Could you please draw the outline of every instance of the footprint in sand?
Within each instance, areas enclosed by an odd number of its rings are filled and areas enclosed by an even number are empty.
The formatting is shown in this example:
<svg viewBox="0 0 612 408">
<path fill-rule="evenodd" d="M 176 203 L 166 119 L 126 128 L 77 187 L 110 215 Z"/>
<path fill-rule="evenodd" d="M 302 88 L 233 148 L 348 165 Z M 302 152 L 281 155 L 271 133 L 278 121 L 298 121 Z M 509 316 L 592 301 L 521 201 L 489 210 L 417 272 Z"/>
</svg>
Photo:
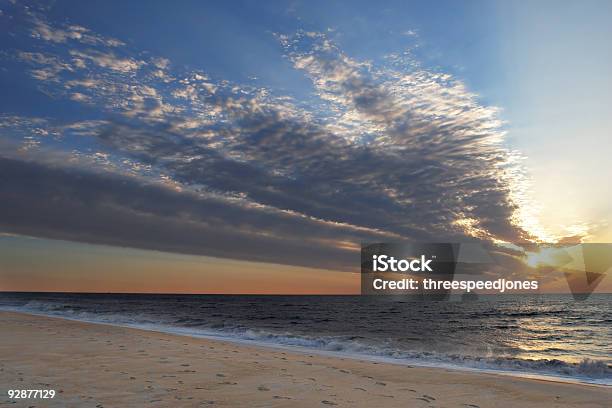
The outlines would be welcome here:
<svg viewBox="0 0 612 408">
<path fill-rule="evenodd" d="M 336 402 L 327 400 L 322 400 L 321 403 L 327 405 L 339 405 Z"/>
<path fill-rule="evenodd" d="M 421 397 L 417 397 L 416 399 L 424 401 L 430 403 L 435 400 L 436 400 L 435 398 L 428 395 L 424 395 Z"/>
<path fill-rule="evenodd" d="M 270 391 L 270 389 L 262 385 L 260 385 L 257 389 L 260 391 Z"/>
</svg>

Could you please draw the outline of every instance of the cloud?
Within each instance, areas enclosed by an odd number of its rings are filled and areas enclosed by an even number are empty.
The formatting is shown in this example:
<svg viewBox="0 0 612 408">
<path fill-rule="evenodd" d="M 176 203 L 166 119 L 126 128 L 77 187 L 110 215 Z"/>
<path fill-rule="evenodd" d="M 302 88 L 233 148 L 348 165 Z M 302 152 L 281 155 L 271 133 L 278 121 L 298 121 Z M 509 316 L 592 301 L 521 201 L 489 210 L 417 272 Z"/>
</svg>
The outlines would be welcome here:
<svg viewBox="0 0 612 408">
<path fill-rule="evenodd" d="M 138 56 L 101 41 L 92 50 L 87 43 L 66 48 L 71 36 L 48 27 L 54 35 L 39 36 L 47 45 L 44 53 L 20 52 L 18 58 L 33 67 L 31 75 L 49 94 L 97 108 L 106 119 L 75 122 L 48 121 L 45 126 L 60 134 L 55 139 L 37 137 L 25 156 L 5 150 L 3 165 L 9 181 L 3 189 L 4 215 L 0 220 L 2 229 L 26 234 L 157 249 L 341 269 L 356 268 L 355 252 L 346 248 L 363 241 L 463 241 L 471 239 L 516 242 L 532 238 L 519 222 L 522 181 L 514 153 L 503 146 L 504 130 L 497 109 L 481 105 L 458 78 L 397 60 L 382 64 L 350 58 L 323 33 L 307 32 L 277 36 L 291 63 L 311 80 L 317 102 L 297 101 L 273 90 L 212 78 L 204 72 L 176 68 L 168 59 Z M 39 118 L 2 118 L 1 133 L 8 139 L 20 141 Z M 67 158 L 50 162 L 49 157 L 62 153 Z M 49 70 L 48 77 L 34 71 Z M 48 212 L 39 203 L 50 204 Z M 88 30 L 88 35 L 104 38 Z"/>
<path fill-rule="evenodd" d="M 32 37 L 56 43 L 65 43 L 71 40 L 90 45 L 102 45 L 110 47 L 118 47 L 126 44 L 113 38 L 107 38 L 94 34 L 86 28 L 78 25 L 68 25 L 61 28 L 53 27 L 49 25 L 43 20 L 38 17 L 34 16 L 33 21 L 34 26 L 31 31 Z"/>
<path fill-rule="evenodd" d="M 264 261 L 342 270 L 358 262 L 358 253 L 333 244 L 339 237 L 351 242 L 357 239 L 380 239 L 384 235 L 352 229 L 348 226 L 338 225 L 259 206 L 252 206 L 241 200 L 230 200 L 214 196 L 204 197 L 191 193 L 178 192 L 158 183 L 144 183 L 140 180 L 111 173 L 94 173 L 87 170 L 9 159 L 0 159 L 0 170 L 3 180 L 0 190 L 0 225 L 3 231 L 50 238 L 116 245 L 257 261 Z"/>
<path fill-rule="evenodd" d="M 402 32 L 402 35 L 410 37 L 415 37 L 419 34 L 418 33 L 416 30 L 410 29 L 408 30 L 404 30 L 406 31 Z"/>
<path fill-rule="evenodd" d="M 91 61 L 92 62 L 100 67 L 123 73 L 130 73 L 140 68 L 145 63 L 132 58 L 122 58 L 117 56 L 111 52 L 103 52 L 91 50 L 85 51 L 81 51 L 71 50 L 70 53 L 73 57 Z"/>
<path fill-rule="evenodd" d="M 40 81 L 45 81 L 58 82 L 60 75 L 63 71 L 73 71 L 73 67 L 69 64 L 64 62 L 58 57 L 37 52 L 20 52 L 16 55 L 18 59 L 36 67 L 35 69 L 30 70 L 32 77 Z"/>
</svg>

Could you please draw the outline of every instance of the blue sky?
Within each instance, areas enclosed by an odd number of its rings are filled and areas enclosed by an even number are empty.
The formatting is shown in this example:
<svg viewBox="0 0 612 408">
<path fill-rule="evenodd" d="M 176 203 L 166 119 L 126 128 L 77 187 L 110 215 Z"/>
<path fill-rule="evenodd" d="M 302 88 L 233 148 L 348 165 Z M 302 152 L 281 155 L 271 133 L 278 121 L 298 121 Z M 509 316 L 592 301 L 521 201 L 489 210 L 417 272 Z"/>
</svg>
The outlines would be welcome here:
<svg viewBox="0 0 612 408">
<path fill-rule="evenodd" d="M 559 240 L 610 241 L 610 193 L 603 187 L 611 173 L 604 163 L 610 155 L 610 46 L 610 2 L 438 2 L 205 2 L 89 3 L 70 1 L 31 4 L 2 1 L 0 19 L 5 30 L 0 34 L 0 139 L 4 174 L 10 174 L 4 188 L 4 215 L 1 233 L 337 270 L 351 270 L 355 251 L 361 241 L 478 239 L 492 243 Z"/>
<path fill-rule="evenodd" d="M 350 55 L 359 59 L 382 60 L 387 54 L 410 50 L 419 62 L 431 68 L 458 75 L 474 90 L 488 92 L 479 94 L 486 101 L 494 104 L 505 102 L 498 88 L 501 61 L 498 54 L 500 31 L 497 22 L 498 9 L 492 2 L 418 2 L 408 5 L 404 2 L 387 2 L 384 7 L 368 2 L 265 2 L 236 2 L 229 6 L 223 2 L 184 2 L 168 7 L 166 2 L 148 2 L 147 7 L 119 2 L 88 4 L 76 1 L 63 1 L 55 4 L 44 13 L 48 18 L 59 23 L 76 22 L 97 32 L 111 37 L 120 38 L 135 52 L 145 52 L 166 57 L 178 66 L 202 69 L 217 77 L 239 82 L 247 82 L 257 77 L 258 84 L 302 96 L 312 90 L 309 81 L 293 69 L 290 63 L 283 58 L 283 53 L 273 33 L 293 33 L 299 29 L 326 32 Z M 5 38 L 2 45 L 7 49 L 29 39 Z M 488 14 L 493 18 L 481 19 L 482 14 Z M 7 80 L 3 86 L 17 85 Z M 12 110 L 16 108 L 14 100 L 10 100 Z"/>
<path fill-rule="evenodd" d="M 423 63 L 454 73 L 462 73 L 463 79 L 479 90 L 491 87 L 498 62 L 494 55 L 498 37 L 492 20 L 479 18 L 481 13 L 494 10 L 488 2 L 468 3 L 460 6 L 454 2 L 418 3 L 408 6 L 403 2 L 390 2 L 382 8 L 369 2 L 334 3 L 324 2 L 236 2 L 229 6 L 223 2 L 185 2 L 168 7 L 167 2 L 148 2 L 147 7 L 119 2 L 88 4 L 76 1 L 63 1 L 53 5 L 45 14 L 50 19 L 57 22 L 76 22 L 97 32 L 111 37 L 120 38 L 135 52 L 145 52 L 169 58 L 175 65 L 205 70 L 211 74 L 229 80 L 243 82 L 256 77 L 262 85 L 285 91 L 303 93 L 309 90 L 309 81 L 291 68 L 291 64 L 282 58 L 283 53 L 272 33 L 292 33 L 299 29 L 323 32 L 334 30 L 330 35 L 348 53 L 356 58 L 380 60 L 390 53 L 411 49 Z M 5 38 L 2 45 L 8 49 L 28 39 Z"/>
</svg>

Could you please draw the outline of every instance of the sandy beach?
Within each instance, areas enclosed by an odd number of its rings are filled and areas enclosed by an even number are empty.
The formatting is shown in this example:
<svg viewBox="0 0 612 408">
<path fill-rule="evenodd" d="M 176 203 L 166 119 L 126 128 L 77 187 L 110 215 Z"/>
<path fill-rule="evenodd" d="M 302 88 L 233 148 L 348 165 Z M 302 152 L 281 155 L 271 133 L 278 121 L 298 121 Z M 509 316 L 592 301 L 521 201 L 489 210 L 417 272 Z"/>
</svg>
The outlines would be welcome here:
<svg viewBox="0 0 612 408">
<path fill-rule="evenodd" d="M 326 406 L 379 407 L 605 407 L 612 398 L 612 391 L 609 387 L 562 383 L 489 374 L 462 372 L 436 368 L 422 368 L 330 357 L 270 348 L 248 346 L 220 341 L 171 335 L 147 331 L 14 313 L 0 312 L 1 339 L 0 344 L 0 405 L 36 407 L 128 407 L 132 406 L 179 407 L 221 406 L 226 407 L 303 407 Z M 56 389 L 55 399 L 10 400 L 7 394 L 8 389 Z"/>
</svg>

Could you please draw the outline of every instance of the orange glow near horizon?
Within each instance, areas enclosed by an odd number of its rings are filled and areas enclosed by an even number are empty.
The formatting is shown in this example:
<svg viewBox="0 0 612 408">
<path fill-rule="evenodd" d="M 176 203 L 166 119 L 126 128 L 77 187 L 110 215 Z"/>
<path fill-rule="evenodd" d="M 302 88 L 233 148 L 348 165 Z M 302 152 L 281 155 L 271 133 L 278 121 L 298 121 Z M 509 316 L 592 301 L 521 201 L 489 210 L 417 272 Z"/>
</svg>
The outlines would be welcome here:
<svg viewBox="0 0 612 408">
<path fill-rule="evenodd" d="M 244 294 L 357 294 L 360 290 L 359 274 L 295 266 L 224 259 L 202 256 L 176 254 L 163 252 L 24 237 L 5 237 L 0 237 L 0 291 L 159 293 Z"/>
<path fill-rule="evenodd" d="M 226 294 L 350 295 L 360 293 L 360 273 L 336 271 L 295 266 L 168 253 L 163 252 L 15 236 L 0 236 L 0 291 L 49 292 L 143 293 Z M 558 293 L 569 293 L 568 285 L 562 273 L 547 275 L 546 279 L 541 281 L 541 292 Z M 607 275 L 594 292 L 612 293 L 612 281 Z M 541 253 L 529 256 L 526 260 L 527 265 L 535 266 L 549 256 Z M 354 264 L 359 265 L 358 252 Z"/>
</svg>

